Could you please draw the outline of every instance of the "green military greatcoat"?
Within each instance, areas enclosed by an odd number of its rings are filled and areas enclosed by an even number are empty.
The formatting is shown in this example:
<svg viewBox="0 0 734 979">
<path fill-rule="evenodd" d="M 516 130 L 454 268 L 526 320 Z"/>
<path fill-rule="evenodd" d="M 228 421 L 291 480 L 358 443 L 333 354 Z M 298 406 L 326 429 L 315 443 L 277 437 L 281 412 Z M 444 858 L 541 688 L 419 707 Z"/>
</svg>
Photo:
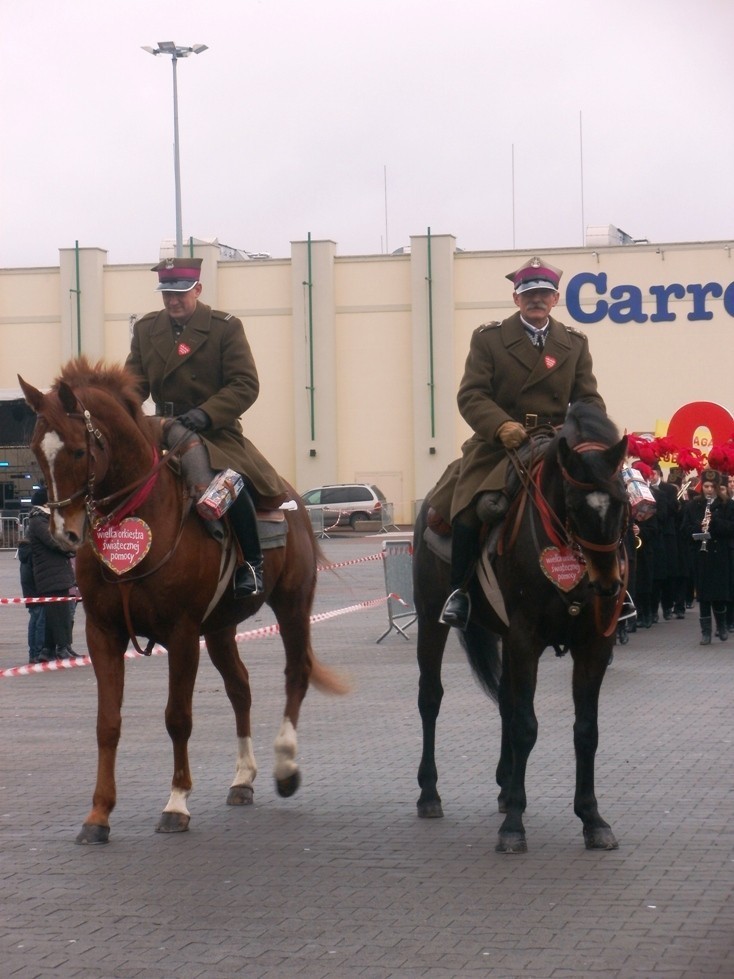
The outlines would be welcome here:
<svg viewBox="0 0 734 979">
<path fill-rule="evenodd" d="M 259 382 L 255 363 L 241 321 L 233 315 L 218 311 L 198 301 L 194 313 L 178 339 L 174 339 L 171 320 L 166 310 L 149 313 L 136 322 L 126 367 L 139 378 L 143 400 L 150 395 L 156 404 L 174 403 L 176 415 L 192 407 L 201 408 L 210 418 L 212 426 L 200 435 L 209 455 L 211 468 L 216 471 L 231 468 L 247 477 L 260 498 L 281 498 L 289 492 L 282 479 L 255 446 L 243 434 L 240 418 L 258 398 Z"/>
<path fill-rule="evenodd" d="M 598 392 L 586 335 L 550 317 L 546 342 L 542 352 L 533 345 L 524 329 L 519 312 L 500 323 L 485 324 L 474 331 L 457 399 L 460 413 L 475 433 L 462 445 L 462 458 L 450 465 L 431 494 L 431 504 L 447 520 L 472 504 L 479 493 L 504 488 L 506 473 L 506 453 L 495 433 L 504 422 L 513 420 L 526 425 L 526 415 L 537 415 L 539 423 L 559 425 L 563 422 L 569 403 L 581 400 L 595 402 L 604 410 L 604 403 Z"/>
</svg>

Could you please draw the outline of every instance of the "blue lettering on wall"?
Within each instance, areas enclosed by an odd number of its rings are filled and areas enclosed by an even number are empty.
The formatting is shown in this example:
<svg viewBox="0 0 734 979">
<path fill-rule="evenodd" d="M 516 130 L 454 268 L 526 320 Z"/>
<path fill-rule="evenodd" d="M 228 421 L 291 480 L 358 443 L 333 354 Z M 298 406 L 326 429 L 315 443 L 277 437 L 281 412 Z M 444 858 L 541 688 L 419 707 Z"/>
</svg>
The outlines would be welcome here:
<svg viewBox="0 0 734 979">
<path fill-rule="evenodd" d="M 608 303 L 601 301 L 597 302 L 593 312 L 586 312 L 581 308 L 580 291 L 584 285 L 594 285 L 597 295 L 604 295 L 607 287 L 607 275 L 603 272 L 595 275 L 590 273 L 579 273 L 570 279 L 566 290 L 566 306 L 571 317 L 578 322 L 588 324 L 599 322 L 606 316 L 608 309 Z"/>
<path fill-rule="evenodd" d="M 705 310 L 705 303 L 706 297 L 709 293 L 714 298 L 720 298 L 723 291 L 721 286 L 717 283 L 709 282 L 705 286 L 698 284 L 694 284 L 687 287 L 688 292 L 693 296 L 694 303 L 692 312 L 688 314 L 687 318 L 691 321 L 696 320 L 709 320 L 713 318 L 713 312 Z"/>
<path fill-rule="evenodd" d="M 620 301 L 611 304 L 609 308 L 609 317 L 615 323 L 638 322 L 646 322 L 648 318 L 642 311 L 642 294 L 640 289 L 633 285 L 625 285 L 613 287 L 610 294 L 612 299 Z"/>
<path fill-rule="evenodd" d="M 587 324 L 598 323 L 608 316 L 612 322 L 621 324 L 630 322 L 643 323 L 649 319 L 653 322 L 671 322 L 676 320 L 676 315 L 670 308 L 670 300 L 684 300 L 687 294 L 692 298 L 692 310 L 686 314 L 689 321 L 708 321 L 714 318 L 714 313 L 706 307 L 707 299 L 723 299 L 723 306 L 726 313 L 734 318 L 734 280 L 725 287 L 716 282 L 690 284 L 685 287 L 679 283 L 650 285 L 648 292 L 655 299 L 655 311 L 648 316 L 643 310 L 643 291 L 634 284 L 615 285 L 609 292 L 611 302 L 599 297 L 606 297 L 608 285 L 607 272 L 582 272 L 575 275 L 569 280 L 566 290 L 565 302 L 570 317 L 578 323 Z M 587 289 L 587 297 L 582 297 L 583 289 Z"/>
<path fill-rule="evenodd" d="M 668 301 L 671 296 L 678 299 L 684 298 L 686 293 L 684 287 L 678 283 L 674 283 L 668 286 L 658 285 L 651 286 L 649 292 L 656 297 L 657 304 L 655 313 L 651 314 L 650 320 L 654 322 L 673 321 L 677 318 L 668 308 Z"/>
</svg>

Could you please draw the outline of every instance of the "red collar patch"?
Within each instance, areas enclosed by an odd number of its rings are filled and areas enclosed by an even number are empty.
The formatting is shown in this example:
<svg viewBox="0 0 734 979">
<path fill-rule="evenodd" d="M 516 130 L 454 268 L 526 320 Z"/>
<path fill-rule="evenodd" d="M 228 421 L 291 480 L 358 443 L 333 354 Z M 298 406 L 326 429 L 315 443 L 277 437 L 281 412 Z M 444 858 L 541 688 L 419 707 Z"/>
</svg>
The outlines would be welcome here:
<svg viewBox="0 0 734 979">
<path fill-rule="evenodd" d="M 556 365 L 557 361 L 553 356 L 547 355 L 544 358 L 544 362 L 547 368 L 550 369 Z"/>
<path fill-rule="evenodd" d="M 191 348 L 187 344 L 183 343 L 179 343 L 177 349 L 179 356 L 184 356 L 191 352 Z"/>
</svg>

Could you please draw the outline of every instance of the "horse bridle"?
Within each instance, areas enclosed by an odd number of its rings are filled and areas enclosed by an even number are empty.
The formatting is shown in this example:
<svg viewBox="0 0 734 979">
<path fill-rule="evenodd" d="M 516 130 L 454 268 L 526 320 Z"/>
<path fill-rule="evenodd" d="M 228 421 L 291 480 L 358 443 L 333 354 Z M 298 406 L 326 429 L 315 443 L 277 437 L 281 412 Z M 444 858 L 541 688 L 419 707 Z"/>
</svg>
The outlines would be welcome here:
<svg viewBox="0 0 734 979">
<path fill-rule="evenodd" d="M 601 553 L 611 553 L 621 550 L 622 580 L 621 585 L 614 594 L 604 594 L 595 589 L 595 618 L 598 631 L 607 637 L 614 632 L 624 601 L 628 577 L 628 565 L 623 540 L 625 526 L 616 541 L 605 544 L 583 540 L 569 525 L 568 521 L 562 522 L 541 491 L 540 484 L 543 462 L 538 463 L 535 478 L 527 471 L 515 449 L 508 453 L 526 493 L 539 515 L 547 536 L 557 546 L 575 547 Z M 560 462 L 559 467 L 564 480 L 573 488 L 588 492 L 595 490 L 595 484 L 583 482 L 573 477 Z M 600 601 L 614 597 L 615 603 L 609 622 L 605 625 L 601 620 Z M 610 447 L 598 442 L 585 442 L 571 448 L 576 452 L 603 451 Z M 557 589 L 567 606 L 570 615 L 578 615 L 581 610 L 581 603 L 569 600 L 569 596 Z M 534 528 L 534 523 L 531 518 L 534 539 L 539 549 Z M 557 529 L 550 526 L 554 522 Z M 557 654 L 561 654 L 556 647 Z"/>
<path fill-rule="evenodd" d="M 94 423 L 92 415 L 75 394 L 81 412 L 66 412 L 67 418 L 81 420 L 85 427 L 85 435 L 87 455 L 87 471 L 85 484 L 67 498 L 60 500 L 49 500 L 47 505 L 52 509 L 61 509 L 68 506 L 85 494 L 85 507 L 90 524 L 96 526 L 119 519 L 138 489 L 153 481 L 159 470 L 169 462 L 169 456 L 173 455 L 190 433 L 187 431 L 169 451 L 167 455 L 161 455 L 154 449 L 152 467 L 136 480 L 113 493 L 99 499 L 94 499 L 94 484 L 103 480 L 109 468 L 109 453 L 104 437 L 98 426 Z M 101 470 L 97 472 L 96 465 L 98 461 L 95 445 L 101 450 L 105 463 Z M 101 509 L 121 498 L 121 503 L 107 514 L 102 514 Z"/>
<path fill-rule="evenodd" d="M 81 420 L 85 427 L 85 432 L 87 463 L 86 481 L 78 490 L 65 499 L 57 500 L 49 499 L 47 504 L 50 509 L 61 509 L 70 505 L 80 497 L 86 494 L 85 505 L 89 517 L 94 511 L 95 504 L 94 497 L 94 484 L 98 474 L 96 470 L 97 455 L 94 449 L 95 443 L 104 455 L 106 462 L 101 478 L 103 479 L 109 467 L 109 459 L 104 438 L 99 428 L 94 424 L 91 414 L 77 398 L 81 411 L 80 413 L 72 412 L 66 412 L 68 418 Z"/>
</svg>

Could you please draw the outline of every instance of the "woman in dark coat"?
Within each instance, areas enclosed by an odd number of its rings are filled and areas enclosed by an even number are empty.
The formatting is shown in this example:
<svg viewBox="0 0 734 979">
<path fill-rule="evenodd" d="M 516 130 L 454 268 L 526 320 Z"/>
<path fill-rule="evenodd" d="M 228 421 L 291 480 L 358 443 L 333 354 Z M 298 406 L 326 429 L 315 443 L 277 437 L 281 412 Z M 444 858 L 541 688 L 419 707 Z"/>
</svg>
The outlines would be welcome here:
<svg viewBox="0 0 734 979">
<path fill-rule="evenodd" d="M 684 516 L 684 527 L 692 546 L 694 561 L 696 592 L 699 603 L 702 645 L 710 645 L 712 633 L 712 614 L 716 625 L 716 633 L 722 641 L 728 638 L 726 622 L 726 605 L 731 592 L 730 541 L 734 536 L 734 501 L 724 500 L 717 493 L 722 479 L 716 470 L 706 470 L 701 474 L 702 493 L 691 501 L 686 508 Z"/>
<path fill-rule="evenodd" d="M 27 537 L 31 546 L 34 578 L 37 595 L 45 597 L 68 597 L 70 589 L 75 585 L 74 573 L 71 560 L 72 554 L 62 549 L 51 535 L 49 527 L 49 509 L 46 505 L 48 497 L 45 488 L 34 493 L 32 500 L 33 507 L 29 515 Z M 72 625 L 72 604 L 68 602 L 50 602 L 45 605 L 45 620 L 46 648 L 41 659 L 45 660 L 49 658 L 68 659 L 76 655 L 71 647 Z"/>
</svg>

